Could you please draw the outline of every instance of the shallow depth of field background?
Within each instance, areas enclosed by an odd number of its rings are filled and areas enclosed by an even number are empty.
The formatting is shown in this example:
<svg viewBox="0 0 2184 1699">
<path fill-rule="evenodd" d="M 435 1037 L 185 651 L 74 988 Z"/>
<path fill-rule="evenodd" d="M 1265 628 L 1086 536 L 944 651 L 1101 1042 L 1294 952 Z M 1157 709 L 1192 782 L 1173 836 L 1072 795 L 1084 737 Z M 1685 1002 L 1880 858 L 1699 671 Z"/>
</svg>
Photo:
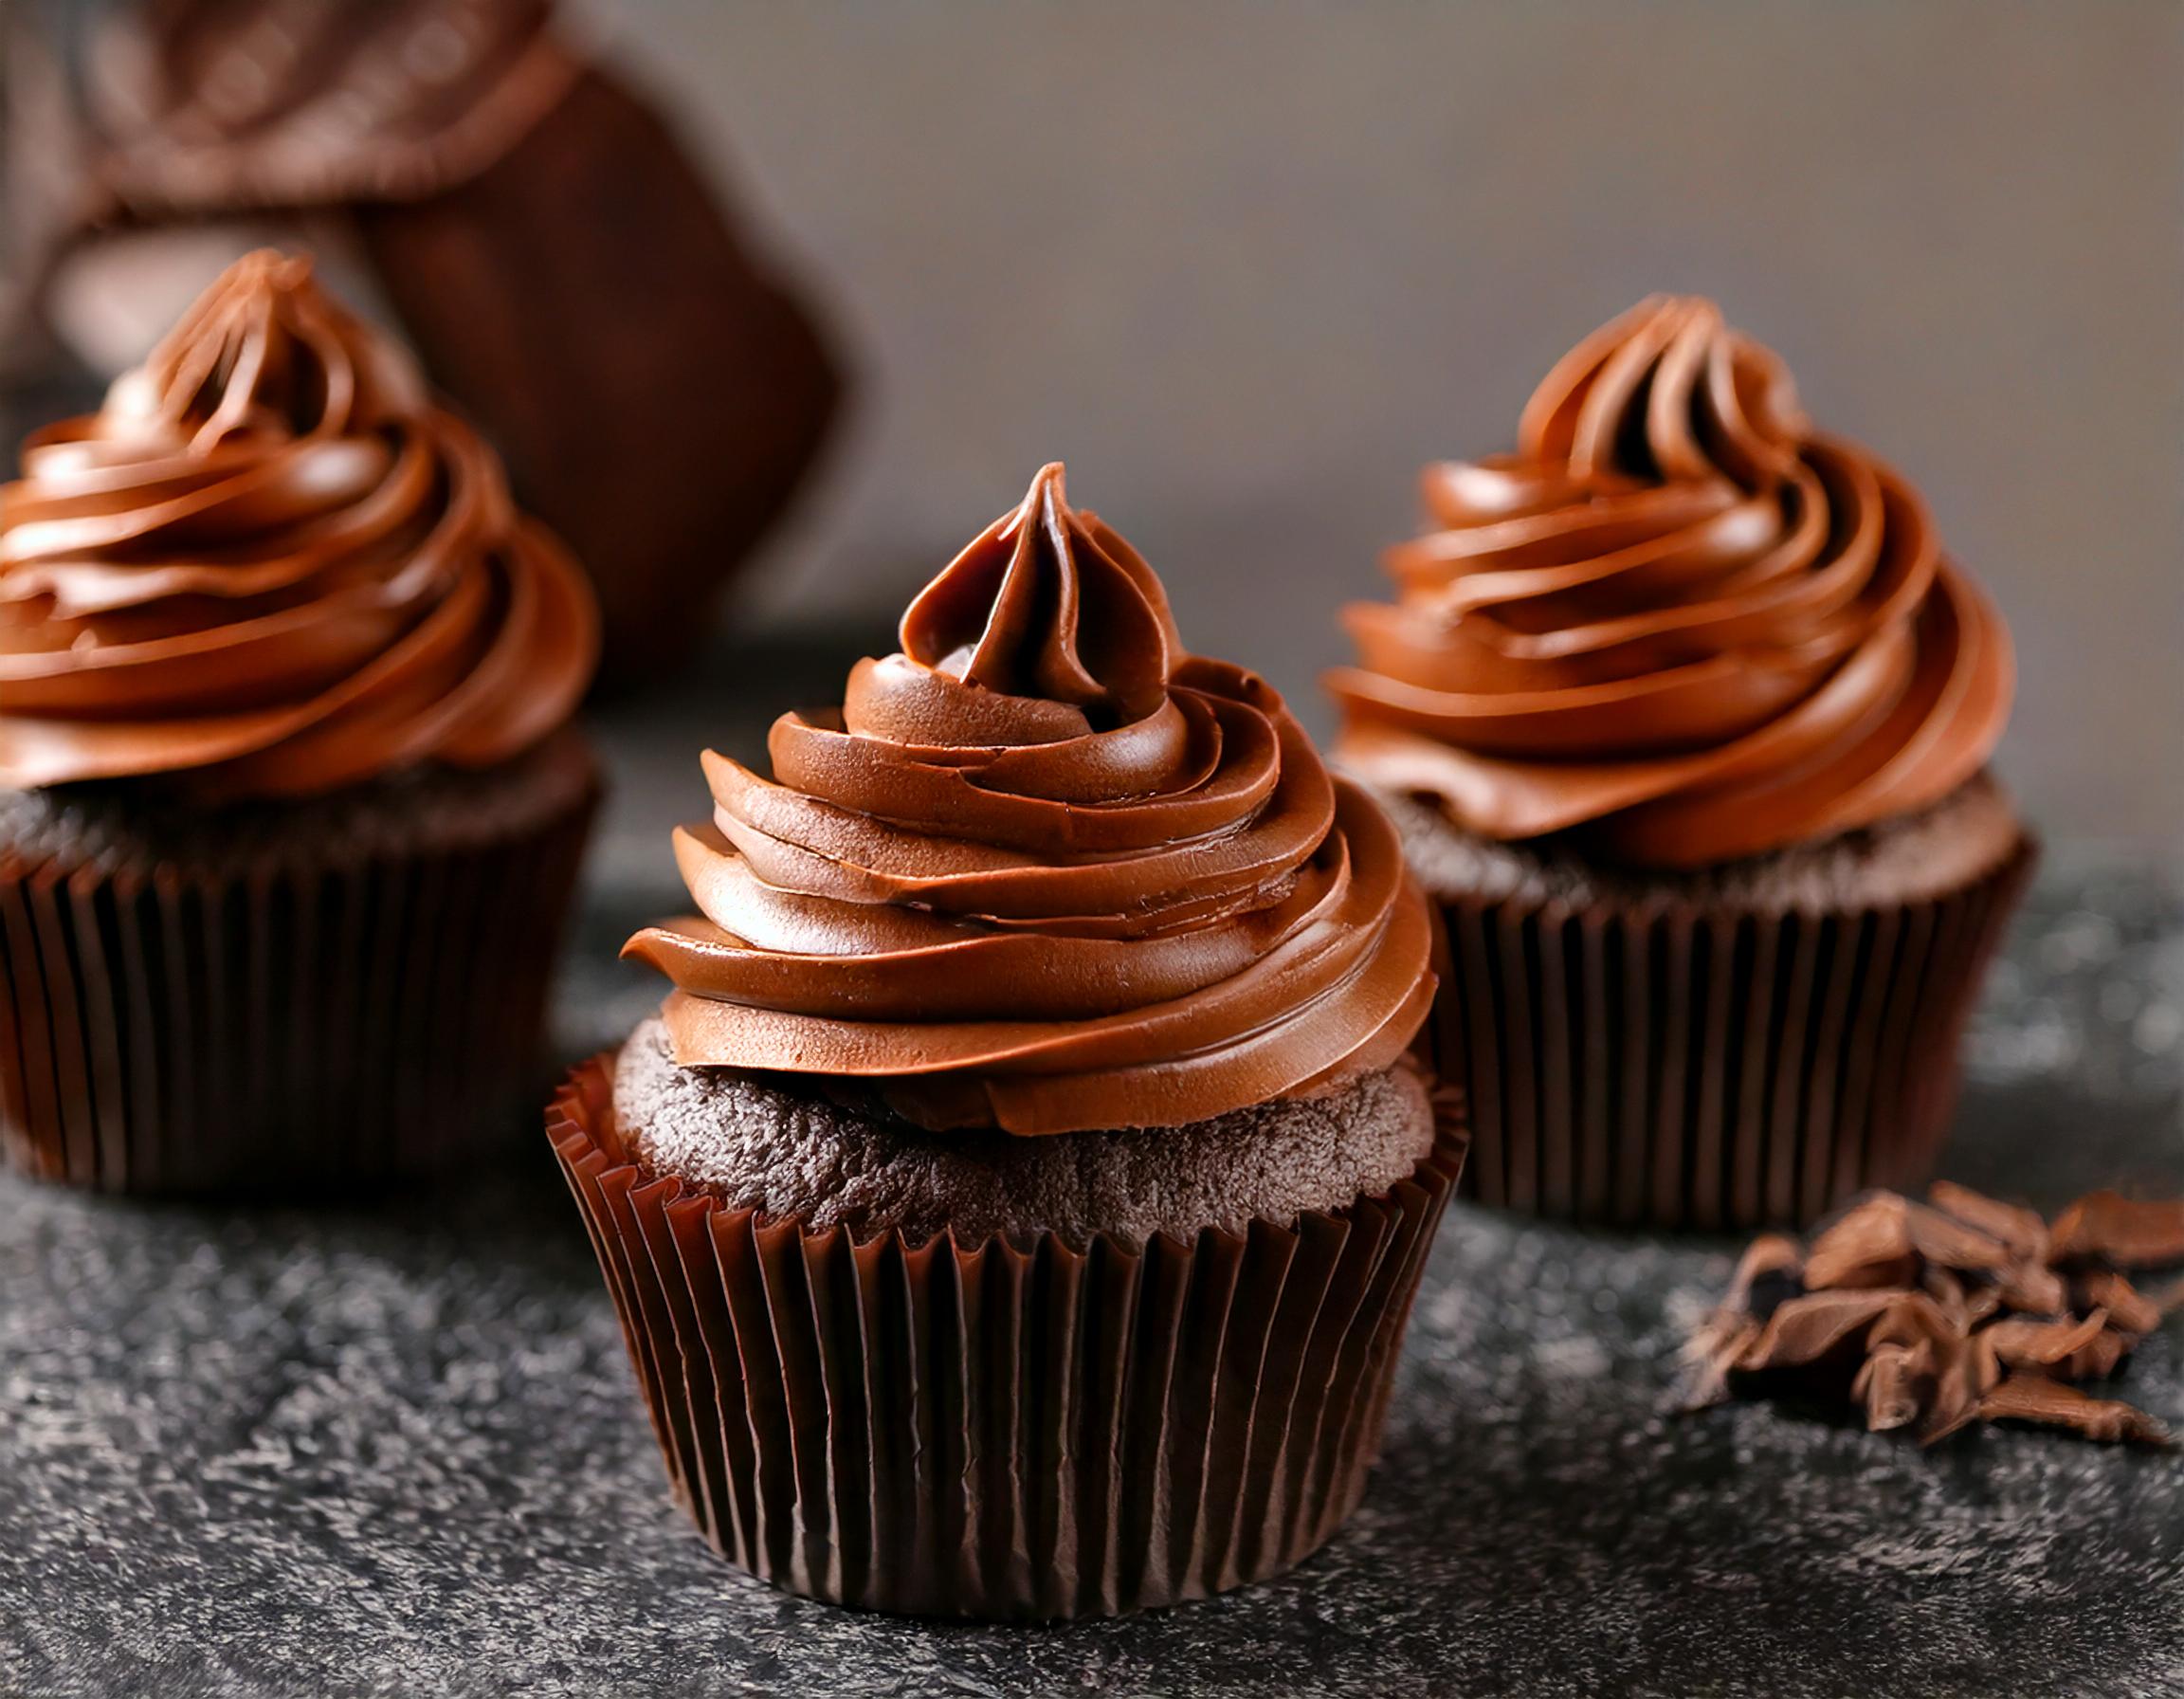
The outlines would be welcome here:
<svg viewBox="0 0 2184 1699">
<path fill-rule="evenodd" d="M 1653 288 L 1704 291 L 1789 358 L 1815 420 L 1880 449 L 1924 489 L 1951 550 L 1991 584 L 2016 630 L 2024 677 L 2002 767 L 2051 834 L 2184 853 L 2184 9 L 2161 0 L 1919 0 L 1913 4 L 1307 4 L 1301 0 L 882 6 L 836 0 L 749 9 L 705 0 L 596 0 L 587 11 L 818 289 L 859 370 L 856 416 L 734 615 L 753 627 L 847 621 L 884 642 L 889 611 L 1057 455 L 1070 462 L 1072 496 L 1113 521 L 1166 575 L 1189 642 L 1264 669 L 1327 730 L 1315 675 L 1343 653 L 1335 608 L 1379 589 L 1376 550 L 1410 526 L 1420 461 L 1506 447 L 1530 386 L 1576 336 Z"/>
</svg>

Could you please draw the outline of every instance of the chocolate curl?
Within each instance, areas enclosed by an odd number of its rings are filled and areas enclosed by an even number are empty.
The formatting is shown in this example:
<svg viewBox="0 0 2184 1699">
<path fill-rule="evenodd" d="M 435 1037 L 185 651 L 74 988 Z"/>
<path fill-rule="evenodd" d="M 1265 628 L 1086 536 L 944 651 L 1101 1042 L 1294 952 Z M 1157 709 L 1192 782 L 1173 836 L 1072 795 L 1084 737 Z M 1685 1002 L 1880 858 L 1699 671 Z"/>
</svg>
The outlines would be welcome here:
<svg viewBox="0 0 2184 1699">
<path fill-rule="evenodd" d="M 2001 1304 L 2011 1310 L 2027 1313 L 2048 1315 L 2059 1314 L 2068 1307 L 2067 1288 L 2061 1276 L 2050 1268 L 2017 1262 L 2001 1272 L 1997 1288 Z"/>
<path fill-rule="evenodd" d="M 1728 1397 L 1727 1375 L 1730 1367 L 1760 1336 L 1762 1324 L 1756 1317 L 1772 1314 L 1778 1306 L 1801 1290 L 1802 1247 L 1787 1235 L 1766 1234 L 1754 1241 L 1739 1261 L 1727 1294 L 1687 1343 L 1683 1354 L 1687 1368 L 1670 1405 L 1688 1413 L 1724 1400 Z"/>
<path fill-rule="evenodd" d="M 2142 1336 L 2120 1331 L 2110 1325 L 2055 1365 L 2059 1374 L 2072 1380 L 2098 1380 L 2112 1377 Z"/>
<path fill-rule="evenodd" d="M 1900 1289 L 1814 1292 L 1779 1305 L 1755 1339 L 1739 1352 L 1731 1367 L 1734 1373 L 1748 1374 L 1818 1364 L 1854 1339 L 1863 1342 L 1865 1328 L 1900 1303 L 1923 1300 L 1921 1295 Z"/>
<path fill-rule="evenodd" d="M 2142 1336 L 2158 1328 L 2165 1313 L 2161 1305 L 2140 1293 L 2122 1273 L 2112 1270 L 2097 1270 L 2076 1283 L 2086 1306 L 2104 1309 L 2119 1331 Z"/>
<path fill-rule="evenodd" d="M 2048 1231 L 2043 1218 L 2035 1211 L 1987 1197 L 1966 1187 L 1939 1178 L 1928 1186 L 1928 1200 L 1937 1208 L 2005 1245 L 2015 1256 L 2032 1263 L 2046 1263 L 2048 1255 Z"/>
<path fill-rule="evenodd" d="M 1925 1408 L 1935 1376 L 1932 1344 L 1923 1339 L 1906 1343 L 1885 1342 L 1872 1345 L 1851 1386 L 1851 1396 L 1865 1405 L 1868 1429 L 1877 1433 L 1912 1425 Z"/>
<path fill-rule="evenodd" d="M 1909 1285 L 1920 1261 L 1955 1270 L 1995 1272 L 2009 1268 L 2014 1259 L 2011 1249 L 2001 1241 L 1956 1218 L 1892 1194 L 1880 1194 L 1860 1202 L 1814 1240 L 1806 1267 L 1807 1283 L 1815 1288 Z"/>
<path fill-rule="evenodd" d="M 2059 1278 L 2044 1265 L 2048 1231 L 2034 1213 L 1989 1198 L 1949 1182 L 1937 1180 L 1929 1190 L 1934 1209 L 1887 1195 L 1866 1200 L 1829 1232 L 1845 1234 L 1846 1250 L 1843 1264 L 1824 1263 L 1824 1271 L 1847 1285 L 1859 1277 L 1854 1254 L 1859 1238 L 1923 1265 L 1920 1283 L 1969 1326 L 2003 1308 L 2047 1314 L 2064 1309 L 2066 1294 Z M 1883 1222 L 1894 1236 L 1883 1238 Z"/>
<path fill-rule="evenodd" d="M 1768 1314 L 1784 1299 L 1796 1294 L 1803 1287 L 1803 1251 L 1795 1239 L 1783 1234 L 1765 1234 L 1755 1240 L 1740 1260 L 1722 1307 Z"/>
<path fill-rule="evenodd" d="M 1920 1288 L 1940 1310 L 1953 1329 L 1965 1334 L 2003 1307 L 1999 1288 L 1990 1283 L 1969 1288 L 1956 1271 L 1930 1266 L 1920 1272 Z"/>
<path fill-rule="evenodd" d="M 2124 1402 L 2094 1398 L 2073 1387 L 2038 1374 L 2022 1372 L 2010 1375 L 1948 1424 L 1929 1435 L 1929 1443 L 1943 1439 L 1974 1421 L 2011 1420 L 2065 1429 L 2093 1440 L 2111 1443 L 2127 1442 L 2169 1450 L 2174 1443 L 2167 1430 L 2150 1416 Z"/>
<path fill-rule="evenodd" d="M 1814 1239 L 1805 1268 L 1809 1285 L 1824 1288 L 1901 1287 L 1912 1282 L 1917 1268 L 1904 1199 L 1893 1195 L 1874 1195 L 1854 1205 Z"/>
<path fill-rule="evenodd" d="M 2102 1333 L 2110 1320 L 2106 1310 L 2096 1310 L 2080 1321 L 2044 1321 L 2029 1319 L 2008 1319 L 1994 1322 L 1975 1336 L 1977 1345 L 2002 1366 L 2011 1369 L 2038 1369 L 2067 1361 Z"/>
<path fill-rule="evenodd" d="M 2102 1262 L 2125 1269 L 2157 1268 L 2184 1262 L 2184 1200 L 2147 1202 L 2130 1200 L 2112 1191 L 2102 1190 L 2075 1200 L 2057 1217 L 2052 1233 L 2052 1260 L 2058 1263 Z"/>
<path fill-rule="evenodd" d="M 1851 1397 L 1865 1404 L 1869 1431 L 1887 1431 L 1914 1424 L 1931 1404 L 1935 1387 L 1961 1352 L 1961 1336 L 1933 1302 L 1920 1294 L 1910 1294 L 1890 1305 L 1874 1322 L 1866 1340 L 1867 1355 L 1851 1384 Z"/>
</svg>

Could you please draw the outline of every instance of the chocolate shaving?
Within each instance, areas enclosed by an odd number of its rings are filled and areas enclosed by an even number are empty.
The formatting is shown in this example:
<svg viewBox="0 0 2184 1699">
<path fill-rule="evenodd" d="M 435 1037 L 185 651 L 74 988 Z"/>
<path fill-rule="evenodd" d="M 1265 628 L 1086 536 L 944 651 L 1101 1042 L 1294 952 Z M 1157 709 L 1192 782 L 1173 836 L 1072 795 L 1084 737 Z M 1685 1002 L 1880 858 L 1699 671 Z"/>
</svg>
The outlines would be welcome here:
<svg viewBox="0 0 2184 1699">
<path fill-rule="evenodd" d="M 1823 1289 L 1906 1286 L 1914 1279 L 1916 1268 L 1905 1198 L 1893 1195 L 1874 1195 L 1856 1203 L 1814 1239 L 1806 1261 L 1804 1278 L 1809 1288 Z"/>
<path fill-rule="evenodd" d="M 2122 1361 L 2142 1335 L 2127 1333 L 2110 1326 L 2066 1357 L 2057 1367 L 2064 1377 L 2072 1380 L 2095 1380 L 2107 1379 L 2117 1372 Z"/>
<path fill-rule="evenodd" d="M 1851 1395 L 1865 1403 L 1869 1430 L 1879 1432 L 1910 1425 L 1919 1419 L 1929 1403 L 1934 1365 L 1931 1345 L 1922 1341 L 1913 1344 L 1884 1343 L 1873 1345 L 1852 1382 Z"/>
<path fill-rule="evenodd" d="M 1914 1203 L 1906 1205 L 1906 1218 L 1915 1251 L 1926 1263 L 1956 1270 L 1995 1273 L 2011 1268 L 2023 1259 L 2008 1244 L 1949 1215 Z"/>
<path fill-rule="evenodd" d="M 2122 1401 L 2095 1398 L 2072 1386 L 2035 1373 L 2012 1374 L 1982 1397 L 1970 1414 L 1959 1421 L 2017 1421 L 2066 1428 L 2092 1440 L 2110 1443 L 2128 1442 L 2166 1448 L 2174 1444 L 2168 1431 L 2151 1416 Z M 1951 1429 L 1932 1435 L 1940 1439 Z"/>
<path fill-rule="evenodd" d="M 2023 1264 L 2006 1270 L 2000 1275 L 1997 1288 L 1998 1306 L 2024 1313 L 2056 1316 L 2066 1311 L 2069 1302 L 2066 1285 L 2059 1273 L 2050 1268 Z"/>
<path fill-rule="evenodd" d="M 1922 1263 L 1955 1270 L 1998 1273 L 2024 1260 L 2008 1243 L 1956 1215 L 1924 1206 L 1894 1194 L 1874 1194 L 1860 1201 L 1815 1239 L 1807 1260 L 1805 1275 L 1808 1286 L 1831 1288 L 1912 1285 Z"/>
<path fill-rule="evenodd" d="M 1804 1248 L 1782 1234 L 1760 1237 L 1741 1258 L 1723 1301 L 1695 1331 L 1685 1352 L 1684 1406 L 1695 1409 L 1736 1396 L 1812 1396 L 1860 1406 L 1871 1430 L 1915 1429 L 1929 1443 L 1980 1422 L 2015 1421 L 2062 1428 L 2094 1440 L 2167 1445 L 2168 1434 L 2154 1418 L 2125 1403 L 2087 1396 L 2070 1382 L 2107 1378 L 2169 1311 L 2184 1306 L 2184 1278 L 2142 1293 L 2121 1270 L 2184 1261 L 2184 1204 L 2138 1204 L 2101 1192 L 2073 1203 L 2051 1228 L 2032 1212 L 1938 1181 L 1924 1204 L 1882 1192 L 1861 1198 Z"/>
<path fill-rule="evenodd" d="M 2184 1262 L 2184 1200 L 2151 1202 L 2128 1200 L 2113 1191 L 2099 1191 L 2082 1197 L 2066 1208 L 2053 1224 L 2051 1261 L 2058 1264 L 2101 1263 L 2126 1269 L 2155 1268 Z"/>
<path fill-rule="evenodd" d="M 1979 1331 L 1975 1342 L 1999 1362 L 2011 1368 L 2045 1367 L 2067 1361 L 2104 1332 L 2109 1318 L 2106 1310 L 2098 1310 L 2080 1321 L 2019 1319 L 2000 1320 Z"/>
<path fill-rule="evenodd" d="M 1767 1233 L 1756 1239 L 1739 1261 L 1725 1304 L 1738 1309 L 1768 1313 L 1784 1296 L 1797 1289 L 1804 1276 L 1803 1249 L 1792 1236 Z M 1774 1288 L 1772 1297 L 1762 1301 L 1762 1290 Z"/>
<path fill-rule="evenodd" d="M 1802 1248 L 1793 1238 L 1769 1233 L 1755 1240 L 1739 1261 L 1724 1301 L 1696 1330 L 1684 1354 L 1688 1368 L 1676 1400 L 1678 1407 L 1691 1412 L 1723 1401 L 1728 1396 L 1727 1370 L 1760 1336 L 1765 1321 L 1786 1296 L 1801 1289 Z"/>
<path fill-rule="evenodd" d="M 1937 1208 L 2004 1244 L 2015 1256 L 2035 1263 L 2046 1263 L 2049 1237 L 2045 1220 L 2032 1210 L 1989 1198 L 1953 1182 L 1938 1179 L 1928 1188 L 1928 1200 Z"/>
<path fill-rule="evenodd" d="M 2159 1326 L 2163 1313 L 2160 1306 L 2138 1292 L 2125 1275 L 2114 1270 L 2099 1270 L 2083 1278 L 2077 1285 L 2084 1306 L 2105 1309 L 2121 1331 L 2143 1335 Z"/>
<path fill-rule="evenodd" d="M 1731 1366 L 1746 1374 L 1818 1362 L 1908 1294 L 1893 1290 L 1817 1292 L 1783 1303 Z"/>
<path fill-rule="evenodd" d="M 1921 1272 L 1920 1287 L 1957 1331 L 1968 1331 L 1971 1324 L 1973 1299 L 1959 1277 L 1950 1270 L 1930 1267 Z M 1980 1296 L 1986 1300 L 1990 1288 L 1982 1288 Z"/>
</svg>

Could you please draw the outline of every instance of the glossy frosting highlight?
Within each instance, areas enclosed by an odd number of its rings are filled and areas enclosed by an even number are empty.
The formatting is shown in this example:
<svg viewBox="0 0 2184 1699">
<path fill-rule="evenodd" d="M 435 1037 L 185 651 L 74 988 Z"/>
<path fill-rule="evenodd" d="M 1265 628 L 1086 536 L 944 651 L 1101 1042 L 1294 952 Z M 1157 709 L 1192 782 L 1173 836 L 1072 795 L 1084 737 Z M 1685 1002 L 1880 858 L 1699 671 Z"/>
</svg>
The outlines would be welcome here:
<svg viewBox="0 0 2184 1699">
<path fill-rule="evenodd" d="M 0 491 L 0 785 L 22 788 L 92 779 L 159 776 L 212 797 L 297 795 L 360 781 L 428 759 L 476 769 L 515 757 L 567 721 L 592 674 L 597 622 L 588 584 L 559 543 L 514 509 L 500 463 L 468 426 L 433 404 L 407 356 L 320 291 L 306 261 L 263 249 L 228 268 L 140 368 L 118 379 L 100 412 L 39 431 L 24 448 L 22 479 Z"/>
<path fill-rule="evenodd" d="M 1859 447 L 1811 429 L 1783 363 L 1701 299 L 1655 297 L 1590 336 L 1550 373 L 1522 413 L 1516 454 L 1429 467 L 1423 483 L 1432 528 L 1389 553 L 1399 601 L 1347 610 L 1360 662 L 1329 677 L 1345 711 L 1342 760 L 1375 782 L 1435 798 L 1459 827 L 1502 840 L 1576 830 L 1589 851 L 1633 867 L 1694 868 L 1828 837 L 1933 804 L 1977 773 L 2000 737 L 2014 684 L 2011 647 L 1999 616 L 1979 590 L 1945 558 L 1922 501 L 1896 473 Z"/>
<path fill-rule="evenodd" d="M 714 819 L 676 833 L 677 860 L 701 916 L 644 930 L 626 946 L 676 982 L 664 1010 L 678 1063 L 776 1070 L 854 1082 L 927 1128 L 997 1126 L 1018 1134 L 1184 1124 L 1280 1097 L 1310 1095 L 1393 1063 L 1414 1036 L 1431 996 L 1427 919 L 1390 823 L 1357 788 L 1332 778 L 1277 693 L 1244 669 L 1184 653 L 1158 580 L 1133 549 L 1094 516 L 1068 507 L 1059 465 L 1042 469 L 1022 504 L 978 536 L 912 603 L 901 623 L 901 652 L 855 666 L 841 709 L 783 715 L 771 729 L 772 779 L 707 752 Z"/>
</svg>

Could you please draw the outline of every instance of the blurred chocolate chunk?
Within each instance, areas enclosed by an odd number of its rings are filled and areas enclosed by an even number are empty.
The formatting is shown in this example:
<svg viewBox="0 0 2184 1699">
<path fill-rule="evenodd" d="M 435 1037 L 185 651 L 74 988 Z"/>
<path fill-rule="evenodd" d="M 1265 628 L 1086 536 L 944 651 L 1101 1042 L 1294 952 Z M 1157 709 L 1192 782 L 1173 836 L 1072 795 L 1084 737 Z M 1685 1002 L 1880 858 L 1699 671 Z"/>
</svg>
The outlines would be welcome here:
<svg viewBox="0 0 2184 1699">
<path fill-rule="evenodd" d="M 48 382 L 53 350 L 69 345 L 101 376 L 128 361 L 136 324 L 155 324 L 237 253 L 268 241 L 310 247 L 415 347 L 437 385 L 489 433 L 508 463 L 520 499 L 562 534 L 595 579 L 606 623 L 606 670 L 625 681 L 660 674 L 703 637 L 713 599 L 781 512 L 821 448 L 841 398 L 837 360 L 810 312 L 738 229 L 653 105 L 593 58 L 545 0 L 109 0 L 109 4 L 27 5 L 10 13 L 7 52 L 7 358 L 12 382 Z"/>
<path fill-rule="evenodd" d="M 2184 1262 L 2184 1200 L 2159 1202 L 2129 1200 L 2109 1190 L 2090 1194 L 2068 1206 L 2057 1218 L 2052 1231 L 2052 1259 L 2059 1264 L 2102 1263 L 2124 1269 L 2160 1268 Z"/>
</svg>

